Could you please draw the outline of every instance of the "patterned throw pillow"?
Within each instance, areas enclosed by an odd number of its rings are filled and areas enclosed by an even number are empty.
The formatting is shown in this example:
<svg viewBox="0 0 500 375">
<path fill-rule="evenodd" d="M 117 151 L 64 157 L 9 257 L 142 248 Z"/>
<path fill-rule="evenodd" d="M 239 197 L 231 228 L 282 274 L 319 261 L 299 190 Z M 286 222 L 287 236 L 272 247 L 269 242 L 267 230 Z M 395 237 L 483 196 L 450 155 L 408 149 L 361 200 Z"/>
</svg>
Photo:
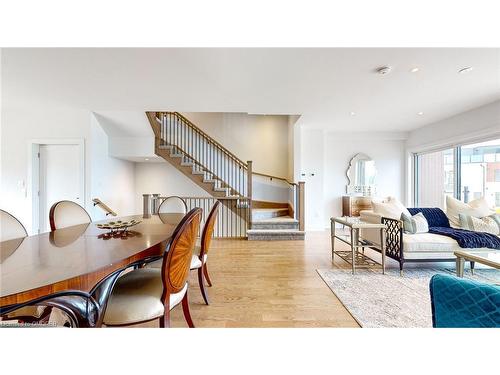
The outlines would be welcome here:
<svg viewBox="0 0 500 375">
<path fill-rule="evenodd" d="M 402 213 L 401 215 L 401 219 L 403 222 L 403 226 L 405 233 L 415 234 L 418 233 L 427 233 L 429 228 L 428 227 L 428 223 L 425 217 L 422 213 L 418 213 L 413 216 Z"/>
<path fill-rule="evenodd" d="M 487 216 L 482 218 L 478 218 L 470 215 L 463 214 L 459 214 L 460 224 L 461 228 L 464 229 L 479 232 L 483 232 L 490 233 L 496 235 L 500 235 L 500 219 L 498 214 Z"/>
</svg>

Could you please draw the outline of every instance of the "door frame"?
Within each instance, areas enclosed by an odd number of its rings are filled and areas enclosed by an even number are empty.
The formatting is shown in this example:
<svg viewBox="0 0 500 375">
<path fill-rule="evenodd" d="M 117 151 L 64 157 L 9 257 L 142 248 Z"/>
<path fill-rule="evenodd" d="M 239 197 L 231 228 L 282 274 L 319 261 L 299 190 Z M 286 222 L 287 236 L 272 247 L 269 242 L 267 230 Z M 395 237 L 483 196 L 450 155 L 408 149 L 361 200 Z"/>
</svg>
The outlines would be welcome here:
<svg viewBox="0 0 500 375">
<path fill-rule="evenodd" d="M 31 197 L 31 209 L 32 225 L 31 232 L 35 234 L 39 233 L 40 227 L 40 200 L 39 196 L 40 170 L 40 165 L 39 154 L 41 145 L 74 145 L 79 147 L 79 160 L 80 190 L 82 193 L 82 206 L 85 208 L 87 204 L 85 170 L 85 143 L 84 138 L 37 138 L 28 141 L 28 181 L 27 185 L 28 189 L 26 193 L 27 198 Z"/>
</svg>

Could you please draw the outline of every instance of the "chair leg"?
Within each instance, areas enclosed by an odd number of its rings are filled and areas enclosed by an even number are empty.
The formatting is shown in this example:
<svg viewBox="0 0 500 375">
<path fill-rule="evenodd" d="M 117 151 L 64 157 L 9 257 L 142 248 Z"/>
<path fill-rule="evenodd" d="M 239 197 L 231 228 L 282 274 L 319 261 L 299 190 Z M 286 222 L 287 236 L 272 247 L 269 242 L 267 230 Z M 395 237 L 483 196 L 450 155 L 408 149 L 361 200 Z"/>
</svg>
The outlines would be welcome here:
<svg viewBox="0 0 500 375">
<path fill-rule="evenodd" d="M 212 283 L 208 273 L 207 264 L 205 263 L 203 263 L 203 267 L 202 265 L 204 275 L 208 285 L 210 288 L 212 285 Z"/>
<path fill-rule="evenodd" d="M 163 316 L 159 318 L 159 324 L 160 328 L 170 328 L 170 311 L 169 308 L 167 312 L 166 310 Z"/>
<path fill-rule="evenodd" d="M 207 294 L 204 283 L 203 271 L 202 268 L 198 268 L 198 280 L 201 293 L 206 304 L 209 305 L 208 295 Z"/>
<path fill-rule="evenodd" d="M 182 301 L 182 305 L 184 316 L 189 328 L 195 328 L 195 327 L 190 314 L 188 299 L 188 294 L 186 290 L 186 293 L 183 298 Z"/>
<path fill-rule="evenodd" d="M 474 275 L 474 271 L 475 263 L 474 261 L 470 261 L 471 276 L 472 275 Z"/>
</svg>

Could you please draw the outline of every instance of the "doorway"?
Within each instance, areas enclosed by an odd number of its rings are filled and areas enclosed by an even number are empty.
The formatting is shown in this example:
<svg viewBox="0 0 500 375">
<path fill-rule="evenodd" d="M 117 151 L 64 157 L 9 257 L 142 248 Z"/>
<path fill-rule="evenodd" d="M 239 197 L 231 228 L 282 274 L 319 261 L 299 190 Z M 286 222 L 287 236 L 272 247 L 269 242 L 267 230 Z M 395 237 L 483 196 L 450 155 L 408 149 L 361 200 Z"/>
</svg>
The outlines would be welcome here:
<svg viewBox="0 0 500 375">
<path fill-rule="evenodd" d="M 84 185 L 83 145 L 79 143 L 56 143 L 50 144 L 41 143 L 34 146 L 38 149 L 36 153 L 37 163 L 33 166 L 37 173 L 33 174 L 34 184 L 37 188 L 33 192 L 38 199 L 34 199 L 34 214 L 38 210 L 37 219 L 38 225 L 34 226 L 35 232 L 37 228 L 39 233 L 50 231 L 49 212 L 51 207 L 56 201 L 67 200 L 75 202 L 84 207 L 85 206 Z"/>
</svg>

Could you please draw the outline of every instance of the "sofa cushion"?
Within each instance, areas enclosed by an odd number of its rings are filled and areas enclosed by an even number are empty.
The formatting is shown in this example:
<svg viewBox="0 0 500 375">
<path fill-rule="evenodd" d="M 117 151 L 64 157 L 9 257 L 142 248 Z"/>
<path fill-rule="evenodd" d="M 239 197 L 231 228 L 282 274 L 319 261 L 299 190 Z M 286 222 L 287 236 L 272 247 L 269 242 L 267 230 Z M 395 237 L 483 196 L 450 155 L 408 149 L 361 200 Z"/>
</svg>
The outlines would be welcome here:
<svg viewBox="0 0 500 375">
<path fill-rule="evenodd" d="M 473 216 L 464 214 L 459 214 L 460 224 L 461 228 L 472 231 L 490 233 L 496 235 L 500 234 L 500 226 L 493 216 L 494 215 L 481 218 L 477 218 Z"/>
<path fill-rule="evenodd" d="M 446 196 L 446 214 L 452 227 L 456 228 L 460 228 L 460 223 L 459 214 L 463 214 L 472 216 L 480 218 L 493 214 L 493 212 L 484 198 L 480 198 L 469 202 L 470 203 L 465 203 L 450 196 Z"/>
<path fill-rule="evenodd" d="M 415 215 L 411 216 L 405 215 L 403 212 L 401 215 L 401 219 L 403 223 L 404 232 L 413 234 L 420 233 L 424 233 L 428 232 L 429 227 L 426 219 L 424 215 L 420 212 Z"/>
<path fill-rule="evenodd" d="M 373 200 L 372 201 L 373 212 L 382 216 L 383 217 L 399 220 L 403 212 L 405 215 L 412 216 L 407 209 L 398 199 L 393 197 L 388 197 L 385 202 L 380 202 Z"/>
<path fill-rule="evenodd" d="M 439 208 L 409 208 L 408 210 L 412 215 L 416 215 L 418 213 L 422 213 L 426 219 L 429 227 L 450 227 L 449 221 L 445 213 Z"/>
<path fill-rule="evenodd" d="M 418 252 L 423 252 L 427 253 L 434 252 L 440 252 L 450 253 L 450 257 L 453 257 L 453 252 L 459 250 L 463 250 L 454 239 L 449 237 L 430 233 L 420 233 L 416 234 L 403 234 L 403 249 L 405 253 Z"/>
</svg>

